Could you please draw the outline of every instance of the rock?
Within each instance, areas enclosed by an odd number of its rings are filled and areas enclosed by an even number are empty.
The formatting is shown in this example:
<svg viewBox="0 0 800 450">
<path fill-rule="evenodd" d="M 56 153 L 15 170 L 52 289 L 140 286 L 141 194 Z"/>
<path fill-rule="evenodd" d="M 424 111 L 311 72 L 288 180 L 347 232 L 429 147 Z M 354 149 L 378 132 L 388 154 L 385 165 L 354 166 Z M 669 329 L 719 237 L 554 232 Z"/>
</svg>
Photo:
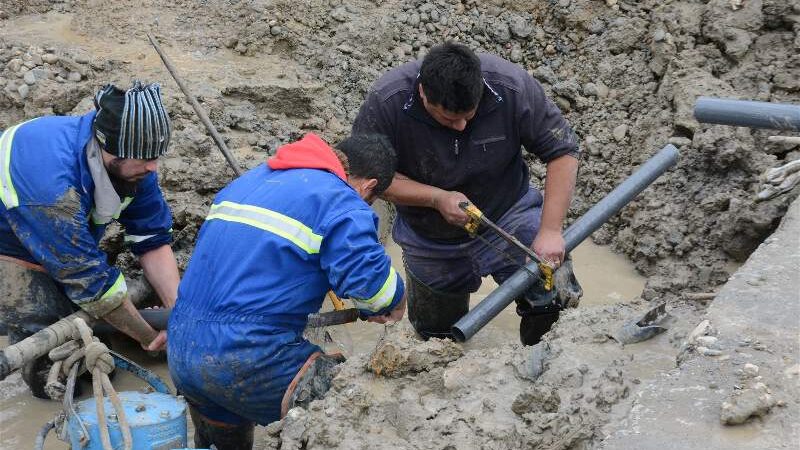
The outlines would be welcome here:
<svg viewBox="0 0 800 450">
<path fill-rule="evenodd" d="M 601 146 L 596 137 L 592 135 L 588 135 L 584 140 L 585 146 L 591 155 L 596 156 L 601 155 Z"/>
<path fill-rule="evenodd" d="M 511 33 L 509 27 L 507 23 L 502 21 L 496 21 L 493 25 L 488 27 L 487 31 L 498 43 L 503 44 L 507 43 L 511 38 Z"/>
<path fill-rule="evenodd" d="M 31 61 L 34 65 L 39 66 L 37 65 L 42 65 L 43 61 L 43 60 L 42 56 L 37 53 L 35 53 L 31 55 Z"/>
<path fill-rule="evenodd" d="M 620 143 L 624 141 L 627 134 L 628 129 L 628 125 L 624 124 L 621 124 L 614 128 L 615 129 L 611 132 L 615 140 Z"/>
<path fill-rule="evenodd" d="M 677 147 L 682 147 L 689 146 L 692 144 L 692 140 L 688 138 L 680 136 L 673 136 L 668 139 L 668 143 L 669 143 Z"/>
<path fill-rule="evenodd" d="M 513 62 L 517 63 L 521 61 L 522 59 L 522 52 L 520 49 L 514 48 L 510 53 L 509 59 Z"/>
<path fill-rule="evenodd" d="M 284 28 L 278 25 L 274 26 L 273 25 L 270 29 L 270 34 L 273 36 L 278 36 L 282 34 L 284 30 Z"/>
<path fill-rule="evenodd" d="M 566 8 L 570 6 L 571 2 L 571 0 L 559 0 L 558 2 L 558 6 L 564 8 Z"/>
<path fill-rule="evenodd" d="M 465 351 L 460 345 L 445 339 L 432 338 L 427 341 L 421 342 L 414 331 L 409 326 L 402 324 L 396 324 L 392 332 L 388 332 L 377 345 L 367 364 L 367 369 L 379 376 L 397 378 L 404 375 L 429 371 L 438 366 L 443 366 L 461 357 Z"/>
<path fill-rule="evenodd" d="M 519 16 L 512 16 L 512 18 L 508 21 L 508 25 L 511 33 L 515 38 L 522 39 L 526 39 L 533 33 L 534 29 L 531 23 L 532 21 Z"/>
<path fill-rule="evenodd" d="M 234 49 L 238 43 L 238 39 L 234 37 L 230 37 L 226 39 L 225 39 L 223 43 L 223 44 L 225 48 Z"/>
<path fill-rule="evenodd" d="M 733 392 L 721 405 L 720 416 L 721 422 L 726 425 L 735 425 L 745 423 L 751 416 L 758 416 L 762 417 L 767 414 L 772 407 L 776 405 L 776 401 L 765 384 L 759 382 L 749 388 Z"/>
<path fill-rule="evenodd" d="M 24 99 L 29 95 L 30 89 L 28 85 L 26 84 L 21 84 L 17 89 L 18 92 L 21 98 Z"/>
<path fill-rule="evenodd" d="M 549 55 L 553 55 L 556 53 L 556 49 L 555 48 L 552 44 L 548 44 L 545 48 L 545 53 Z"/>
<path fill-rule="evenodd" d="M 78 72 L 73 72 L 75 71 L 68 73 L 67 80 L 73 82 L 77 82 L 81 81 L 82 77 L 82 75 Z"/>
<path fill-rule="evenodd" d="M 0 87 L 4 87 L 7 83 L 7 79 L 0 77 Z"/>
<path fill-rule="evenodd" d="M 750 363 L 746 363 L 742 370 L 743 370 L 743 374 L 749 377 L 754 378 L 758 375 L 759 371 L 759 367 L 756 365 Z"/>
<path fill-rule="evenodd" d="M 697 338 L 696 339 L 696 343 L 700 346 L 708 347 L 709 348 L 713 348 L 717 346 L 718 338 L 717 338 L 713 336 L 701 336 Z"/>
<path fill-rule="evenodd" d="M 55 64 L 57 63 L 59 59 L 57 55 L 53 53 L 47 53 L 43 55 L 42 56 L 42 60 L 44 63 L 51 64 Z"/>
<path fill-rule="evenodd" d="M 14 73 L 18 73 L 20 70 L 22 66 L 23 61 L 22 60 L 18 58 L 14 58 L 7 64 L 7 68 L 10 72 Z"/>
<path fill-rule="evenodd" d="M 419 25 L 420 21 L 420 15 L 416 13 L 414 13 L 409 17 L 408 21 L 408 25 L 413 26 L 411 27 L 416 27 Z"/>
<path fill-rule="evenodd" d="M 598 98 L 606 98 L 608 95 L 608 87 L 603 84 L 603 83 L 599 81 L 596 83 L 590 82 L 585 84 L 582 89 L 583 94 L 587 96 L 594 96 Z"/>
<path fill-rule="evenodd" d="M 656 42 L 661 42 L 665 40 L 666 38 L 666 33 L 663 29 L 659 29 L 654 32 L 653 37 L 653 41 Z"/>
<path fill-rule="evenodd" d="M 36 77 L 33 72 L 34 71 L 27 71 L 23 77 L 24 82 L 29 85 L 32 85 L 36 83 Z"/>
</svg>

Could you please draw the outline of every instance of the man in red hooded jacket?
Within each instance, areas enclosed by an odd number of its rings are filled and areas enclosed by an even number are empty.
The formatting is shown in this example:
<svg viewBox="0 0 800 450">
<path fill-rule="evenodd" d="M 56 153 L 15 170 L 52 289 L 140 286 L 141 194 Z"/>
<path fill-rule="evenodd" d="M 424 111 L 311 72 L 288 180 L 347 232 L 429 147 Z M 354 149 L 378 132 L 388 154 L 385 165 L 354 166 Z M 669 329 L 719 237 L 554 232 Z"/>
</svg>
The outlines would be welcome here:
<svg viewBox="0 0 800 450">
<path fill-rule="evenodd" d="M 375 135 L 352 136 L 333 148 L 311 133 L 299 141 L 279 148 L 276 156 L 232 182 L 217 195 L 199 235 L 194 253 L 179 288 L 178 299 L 170 318 L 168 350 L 170 372 L 177 387 L 187 400 L 196 427 L 195 445 L 204 448 L 214 444 L 220 449 L 250 449 L 253 443 L 253 423 L 266 424 L 279 419 L 292 404 L 290 388 L 304 375 L 325 372 L 339 360 L 320 354 L 320 349 L 302 337 L 308 314 L 318 312 L 328 290 L 353 301 L 365 319 L 380 323 L 402 319 L 405 308 L 404 285 L 377 238 L 377 217 L 368 205 L 389 186 L 395 173 L 396 156 L 386 137 Z"/>
</svg>

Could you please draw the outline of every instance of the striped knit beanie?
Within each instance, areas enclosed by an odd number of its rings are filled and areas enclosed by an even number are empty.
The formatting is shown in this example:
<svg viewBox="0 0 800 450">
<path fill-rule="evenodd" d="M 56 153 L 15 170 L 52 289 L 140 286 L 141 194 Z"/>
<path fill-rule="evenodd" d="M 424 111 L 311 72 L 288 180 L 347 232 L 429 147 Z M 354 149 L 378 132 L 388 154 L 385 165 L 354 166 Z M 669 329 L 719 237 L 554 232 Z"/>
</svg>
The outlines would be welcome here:
<svg viewBox="0 0 800 450">
<path fill-rule="evenodd" d="M 106 85 L 95 95 L 94 102 L 97 111 L 94 122 L 95 134 L 102 148 L 107 152 L 121 158 L 152 159 L 163 155 L 167 150 L 171 134 L 171 126 L 168 115 L 161 100 L 160 85 L 156 83 L 144 85 L 138 79 L 129 90 L 124 91 L 111 84 Z"/>
</svg>

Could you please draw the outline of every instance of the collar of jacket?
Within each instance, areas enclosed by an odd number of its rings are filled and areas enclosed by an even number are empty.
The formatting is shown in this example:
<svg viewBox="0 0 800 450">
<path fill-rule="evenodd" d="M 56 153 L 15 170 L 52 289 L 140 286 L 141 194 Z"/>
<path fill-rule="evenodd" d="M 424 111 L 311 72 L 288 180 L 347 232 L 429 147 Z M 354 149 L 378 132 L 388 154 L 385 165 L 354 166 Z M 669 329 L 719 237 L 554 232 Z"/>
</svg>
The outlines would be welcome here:
<svg viewBox="0 0 800 450">
<path fill-rule="evenodd" d="M 118 216 L 122 206 L 122 202 L 113 185 L 103 163 L 101 151 L 96 139 L 92 136 L 86 146 L 86 153 L 87 163 L 94 185 L 94 193 L 93 191 L 94 205 L 91 214 L 92 223 L 100 225 L 109 223 Z"/>
<path fill-rule="evenodd" d="M 433 126 L 443 127 L 426 110 L 419 95 L 419 74 L 418 74 L 407 99 L 402 108 L 405 113 L 416 119 Z M 497 109 L 504 100 L 498 91 L 483 77 L 484 90 L 476 113 L 473 119 L 487 115 Z"/>
</svg>

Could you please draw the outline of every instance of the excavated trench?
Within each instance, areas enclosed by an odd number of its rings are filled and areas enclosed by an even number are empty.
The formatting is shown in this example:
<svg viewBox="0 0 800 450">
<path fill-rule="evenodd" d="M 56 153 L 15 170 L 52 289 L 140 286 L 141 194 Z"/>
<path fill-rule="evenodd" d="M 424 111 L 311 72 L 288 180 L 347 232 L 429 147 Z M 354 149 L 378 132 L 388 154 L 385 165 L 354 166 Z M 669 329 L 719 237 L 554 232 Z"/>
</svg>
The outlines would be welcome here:
<svg viewBox="0 0 800 450">
<path fill-rule="evenodd" d="M 255 166 L 281 145 L 311 130 L 333 142 L 345 136 L 369 85 L 385 70 L 421 55 L 435 43 L 455 38 L 478 50 L 492 52 L 525 66 L 542 84 L 581 137 L 583 156 L 570 221 L 579 216 L 667 142 L 681 149 L 680 163 L 591 237 L 594 243 L 577 251 L 578 272 L 588 293 L 580 307 L 567 313 L 548 337 L 539 378 L 529 377 L 530 351 L 516 346 L 514 316 L 505 314 L 464 347 L 443 343 L 416 344 L 403 330 L 351 329 L 354 353 L 327 399 L 259 432 L 264 448 L 364 447 L 427 448 L 592 448 L 605 436 L 604 427 L 628 414 L 639 388 L 676 366 L 676 356 L 708 306 L 686 294 L 717 291 L 779 223 L 799 189 L 764 202 L 754 202 L 762 171 L 800 157 L 798 146 L 768 142 L 769 131 L 698 124 L 690 113 L 698 94 L 794 103 L 800 99 L 800 4 L 794 0 L 627 1 L 563 0 L 542 2 L 453 0 L 324 0 L 176 1 L 57 2 L 2 0 L 0 6 L 0 129 L 35 115 L 81 113 L 91 107 L 90 95 L 105 82 L 125 84 L 135 77 L 162 82 L 175 129 L 172 151 L 160 164 L 161 184 L 174 212 L 178 261 L 183 269 L 213 194 L 231 179 L 232 173 L 145 39 L 145 31 L 154 32 L 245 168 Z M 26 448 L 33 442 L 32 431 L 56 408 L 25 396 L 17 376 L 0 383 L 0 448 Z M 669 331 L 645 343 L 623 347 L 608 338 L 621 323 L 660 301 L 666 302 L 672 318 Z M 392 362 L 404 372 L 396 378 L 376 377 L 369 352 L 384 333 L 387 345 L 415 358 Z M 104 241 L 111 257 L 131 275 L 139 271 L 116 230 Z M 534 183 L 541 185 L 544 168 L 530 160 Z"/>
</svg>

